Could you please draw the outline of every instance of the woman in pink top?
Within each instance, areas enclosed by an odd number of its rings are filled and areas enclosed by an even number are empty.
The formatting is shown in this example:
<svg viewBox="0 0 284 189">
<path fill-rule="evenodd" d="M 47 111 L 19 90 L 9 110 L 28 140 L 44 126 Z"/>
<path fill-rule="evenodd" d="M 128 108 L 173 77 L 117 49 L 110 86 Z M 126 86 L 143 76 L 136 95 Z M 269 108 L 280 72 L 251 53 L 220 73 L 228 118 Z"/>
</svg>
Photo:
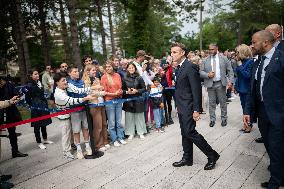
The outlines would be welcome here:
<svg viewBox="0 0 284 189">
<path fill-rule="evenodd" d="M 106 105 L 106 110 L 108 121 L 108 129 L 112 142 L 116 147 L 120 146 L 120 144 L 125 144 L 127 143 L 123 140 L 124 136 L 124 129 L 121 125 L 122 111 L 122 103 L 119 102 L 111 103 L 111 100 L 118 99 L 116 98 L 121 98 L 122 94 L 122 83 L 121 78 L 119 74 L 114 72 L 114 66 L 112 62 L 107 62 L 105 65 L 105 69 L 106 73 L 102 76 L 101 81 L 101 85 L 104 87 L 105 95 L 104 97 L 107 104 L 110 100 L 110 103 Z"/>
</svg>

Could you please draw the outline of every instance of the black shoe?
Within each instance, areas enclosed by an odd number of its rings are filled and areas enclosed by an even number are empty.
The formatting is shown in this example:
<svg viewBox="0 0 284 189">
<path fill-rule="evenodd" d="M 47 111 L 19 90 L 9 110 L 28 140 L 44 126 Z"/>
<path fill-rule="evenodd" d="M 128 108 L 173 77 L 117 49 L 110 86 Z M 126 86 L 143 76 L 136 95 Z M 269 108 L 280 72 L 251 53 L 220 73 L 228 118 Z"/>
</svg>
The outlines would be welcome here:
<svg viewBox="0 0 284 189">
<path fill-rule="evenodd" d="M 3 189 L 9 189 L 14 187 L 14 184 L 10 183 L 11 182 L 1 181 L 0 184 L 0 188 Z"/>
<path fill-rule="evenodd" d="M 95 151 L 94 151 L 93 155 L 97 158 L 102 157 L 104 154 L 104 152 L 97 150 Z"/>
<path fill-rule="evenodd" d="M 227 126 L 227 120 L 223 120 L 221 123 L 222 128 L 223 127 Z"/>
<path fill-rule="evenodd" d="M 264 188 L 268 188 L 269 182 L 263 182 L 262 184 L 261 182 L 261 187 Z M 284 183 L 281 183 L 280 187 L 284 187 Z"/>
<path fill-rule="evenodd" d="M 232 102 L 232 100 L 227 99 L 226 102 Z"/>
<path fill-rule="evenodd" d="M 25 154 L 18 151 L 19 152 L 12 153 L 12 157 L 14 158 L 19 157 L 25 157 L 29 155 L 27 154 Z"/>
<path fill-rule="evenodd" d="M 219 159 L 220 155 L 216 152 L 214 153 L 216 153 L 214 157 L 212 158 L 208 158 L 208 163 L 205 165 L 204 170 L 210 170 L 214 169 L 215 166 L 218 159 Z"/>
<path fill-rule="evenodd" d="M 1 175 L 0 178 L 1 181 L 7 181 L 11 179 L 12 177 L 12 175 Z"/>
<path fill-rule="evenodd" d="M 174 162 L 172 165 L 175 167 L 190 166 L 194 165 L 193 164 L 193 162 L 188 160 L 183 159 L 178 162 Z"/>
<path fill-rule="evenodd" d="M 71 145 L 72 150 L 76 151 L 77 150 L 77 146 L 73 143 Z"/>
<path fill-rule="evenodd" d="M 170 125 L 174 124 L 174 123 L 172 119 L 173 118 L 169 118 L 168 125 Z"/>
<path fill-rule="evenodd" d="M 259 143 L 264 143 L 263 138 L 261 137 L 254 140 L 256 141 L 254 142 Z"/>
<path fill-rule="evenodd" d="M 210 122 L 209 126 L 212 127 L 216 124 L 215 123 L 214 121 L 210 121 Z"/>
</svg>

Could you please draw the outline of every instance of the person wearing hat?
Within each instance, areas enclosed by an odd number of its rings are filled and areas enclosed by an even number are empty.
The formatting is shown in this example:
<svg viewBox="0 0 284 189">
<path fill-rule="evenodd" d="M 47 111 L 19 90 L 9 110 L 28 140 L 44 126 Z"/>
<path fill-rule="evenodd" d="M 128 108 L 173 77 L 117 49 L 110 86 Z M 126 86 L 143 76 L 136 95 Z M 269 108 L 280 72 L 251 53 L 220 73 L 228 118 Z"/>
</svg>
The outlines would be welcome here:
<svg viewBox="0 0 284 189">
<path fill-rule="evenodd" d="M 141 66 L 145 59 L 146 54 L 144 50 L 138 50 L 136 54 L 136 58 L 134 62 L 133 62 L 135 65 L 137 69 L 137 71 L 141 77 L 143 75 L 143 71 L 142 66 Z"/>
</svg>

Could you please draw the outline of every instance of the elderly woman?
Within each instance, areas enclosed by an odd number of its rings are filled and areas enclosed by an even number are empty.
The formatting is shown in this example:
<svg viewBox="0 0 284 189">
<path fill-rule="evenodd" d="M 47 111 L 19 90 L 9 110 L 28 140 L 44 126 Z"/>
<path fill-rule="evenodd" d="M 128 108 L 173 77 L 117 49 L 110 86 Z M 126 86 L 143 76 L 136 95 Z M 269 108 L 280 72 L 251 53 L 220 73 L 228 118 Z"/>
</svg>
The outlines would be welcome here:
<svg viewBox="0 0 284 189">
<path fill-rule="evenodd" d="M 237 79 L 235 83 L 235 88 L 236 92 L 238 92 L 240 97 L 242 109 L 244 110 L 246 102 L 246 97 L 250 87 L 249 88 L 251 73 L 252 66 L 253 64 L 252 53 L 250 47 L 244 44 L 242 44 L 236 47 L 236 56 L 235 58 L 237 62 L 236 75 L 237 73 Z M 243 128 L 240 130 L 246 133 L 250 133 L 252 126 L 253 125 L 247 126 L 243 125 Z"/>
</svg>

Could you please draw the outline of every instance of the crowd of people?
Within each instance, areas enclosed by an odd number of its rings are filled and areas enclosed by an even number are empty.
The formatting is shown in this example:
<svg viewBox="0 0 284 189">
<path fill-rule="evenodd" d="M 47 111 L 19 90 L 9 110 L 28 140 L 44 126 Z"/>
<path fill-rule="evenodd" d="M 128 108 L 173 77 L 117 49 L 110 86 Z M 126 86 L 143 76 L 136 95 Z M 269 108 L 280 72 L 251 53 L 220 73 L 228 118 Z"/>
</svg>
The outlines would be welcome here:
<svg viewBox="0 0 284 189">
<path fill-rule="evenodd" d="M 233 50 L 221 52 L 216 43 L 211 43 L 205 51 L 188 51 L 183 44 L 174 43 L 171 49 L 171 54 L 158 59 L 146 54 L 144 50 L 137 51 L 135 58 L 122 58 L 113 56 L 101 65 L 89 55 L 85 55 L 82 60 L 83 69 L 79 70 L 76 66 L 63 62 L 57 70 L 48 65 L 41 76 L 39 69 L 33 69 L 28 76 L 29 81 L 26 86 L 25 101 L 31 107 L 31 117 L 35 118 L 49 114 L 48 108 L 55 107 L 60 110 L 85 104 L 87 108 L 74 112 L 57 116 L 57 122 L 62 134 L 62 145 L 63 157 L 70 159 L 83 159 L 88 156 L 101 157 L 108 148 L 124 145 L 133 140 L 136 134 L 142 141 L 147 138 L 146 134 L 153 130 L 158 133 L 165 133 L 165 126 L 173 124 L 172 114 L 173 109 L 177 108 L 182 134 L 182 142 L 184 153 L 181 161 L 173 163 L 174 167 L 191 166 L 193 162 L 192 144 L 196 144 L 208 157 L 208 162 L 203 169 L 208 170 L 213 169 L 220 156 L 195 129 L 196 121 L 200 120 L 200 114 L 205 114 L 208 106 L 210 119 L 209 127 L 214 127 L 216 123 L 216 106 L 220 104 L 221 114 L 221 127 L 228 126 L 227 105 L 238 93 L 240 99 L 244 117 L 244 123 L 240 125 L 240 131 L 244 133 L 251 133 L 253 123 L 258 123 L 262 138 L 258 138 L 256 142 L 263 142 L 270 158 L 270 166 L 271 178 L 269 182 L 262 183 L 262 187 L 277 188 L 284 183 L 284 172 L 282 160 L 284 152 L 283 135 L 283 102 L 281 98 L 284 94 L 282 89 L 284 73 L 283 69 L 284 49 L 280 25 L 272 24 L 265 29 L 253 35 L 251 45 L 241 44 Z M 1 123 L 11 123 L 22 120 L 16 104 L 21 94 L 9 79 L 0 76 Z M 48 144 L 53 144 L 48 138 L 46 127 L 52 123 L 51 118 L 30 123 L 34 130 L 35 140 L 41 150 L 46 149 Z M 16 128 L 12 127 L 8 129 L 13 158 L 28 156 L 18 150 Z M 10 188 L 14 186 L 7 181 L 11 175 L 1 175 L 1 188 Z M 272 59 L 281 63 L 270 66 Z M 125 122 L 122 124 L 122 116 L 125 112 Z M 124 102 L 120 99 L 136 99 Z M 266 74 L 271 74 L 268 82 Z M 94 139 L 94 144 L 90 143 L 90 138 Z M 82 131 L 83 140 L 79 137 Z"/>
</svg>

